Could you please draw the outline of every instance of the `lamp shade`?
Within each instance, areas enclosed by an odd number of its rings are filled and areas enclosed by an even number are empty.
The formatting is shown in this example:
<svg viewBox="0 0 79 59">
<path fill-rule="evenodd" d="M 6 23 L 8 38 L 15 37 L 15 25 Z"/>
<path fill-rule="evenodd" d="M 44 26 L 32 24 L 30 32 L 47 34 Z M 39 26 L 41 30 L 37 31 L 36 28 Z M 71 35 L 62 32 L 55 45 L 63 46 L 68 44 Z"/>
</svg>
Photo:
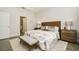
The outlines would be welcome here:
<svg viewBox="0 0 79 59">
<path fill-rule="evenodd" d="M 65 24 L 67 26 L 72 26 L 73 24 L 73 22 L 71 21 L 66 21 Z"/>
<path fill-rule="evenodd" d="M 66 29 L 70 30 L 72 25 L 73 25 L 73 22 L 71 21 L 66 21 L 65 23 Z"/>
</svg>

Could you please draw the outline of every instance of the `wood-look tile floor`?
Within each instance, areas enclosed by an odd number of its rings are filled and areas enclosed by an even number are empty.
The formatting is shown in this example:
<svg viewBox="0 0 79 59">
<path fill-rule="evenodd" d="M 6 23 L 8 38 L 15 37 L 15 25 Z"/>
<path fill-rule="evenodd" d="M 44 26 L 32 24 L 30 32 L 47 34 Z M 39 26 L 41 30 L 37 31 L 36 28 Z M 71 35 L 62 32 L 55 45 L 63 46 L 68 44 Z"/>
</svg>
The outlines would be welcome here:
<svg viewBox="0 0 79 59">
<path fill-rule="evenodd" d="M 66 50 L 67 51 L 79 51 L 79 44 L 77 43 L 68 43 Z"/>
<path fill-rule="evenodd" d="M 19 39 L 17 38 L 13 38 L 15 39 L 10 39 L 0 40 L 0 51 L 28 51 L 28 50 L 25 45 L 21 45 L 19 42 Z M 62 41 L 58 43 L 57 48 L 56 46 L 54 51 L 79 51 L 79 44 L 69 43 L 67 44 L 66 48 L 64 48 L 66 50 L 61 49 L 64 47 L 62 46 L 65 46 L 64 41 L 62 44 Z M 36 50 L 34 51 L 41 51 L 38 49 Z M 12 42 L 9 41 L 13 40 L 12 41 Z M 60 47 L 61 47 L 61 48 L 60 49 Z"/>
</svg>

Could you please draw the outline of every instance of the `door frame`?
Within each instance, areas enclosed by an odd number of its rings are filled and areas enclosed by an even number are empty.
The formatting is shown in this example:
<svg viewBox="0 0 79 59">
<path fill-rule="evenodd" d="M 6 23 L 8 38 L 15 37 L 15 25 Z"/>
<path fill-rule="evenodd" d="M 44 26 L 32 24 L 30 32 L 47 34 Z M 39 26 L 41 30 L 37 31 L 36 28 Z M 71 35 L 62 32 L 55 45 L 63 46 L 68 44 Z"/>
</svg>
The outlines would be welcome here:
<svg viewBox="0 0 79 59">
<path fill-rule="evenodd" d="M 23 23 L 24 25 L 24 20 L 26 20 L 27 21 L 25 16 L 20 16 L 20 36 L 24 35 L 24 26 Z M 27 24 L 27 23 L 26 22 L 26 24 Z"/>
</svg>

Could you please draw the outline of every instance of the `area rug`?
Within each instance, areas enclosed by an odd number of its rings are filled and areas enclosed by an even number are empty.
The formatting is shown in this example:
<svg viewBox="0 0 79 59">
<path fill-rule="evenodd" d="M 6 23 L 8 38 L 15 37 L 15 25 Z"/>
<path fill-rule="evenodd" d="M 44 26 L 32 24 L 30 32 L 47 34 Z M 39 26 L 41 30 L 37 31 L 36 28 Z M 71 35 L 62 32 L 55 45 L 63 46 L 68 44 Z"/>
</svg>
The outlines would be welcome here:
<svg viewBox="0 0 79 59">
<path fill-rule="evenodd" d="M 10 40 L 9 41 L 11 46 L 14 52 L 15 51 L 27 51 L 29 49 L 24 45 L 20 44 L 20 39 L 19 38 L 15 38 Z"/>
<path fill-rule="evenodd" d="M 63 41 L 59 40 L 55 46 L 55 47 L 51 49 L 54 51 L 66 51 L 66 47 L 67 49 L 68 42 Z"/>
<path fill-rule="evenodd" d="M 10 43 L 8 39 L 4 39 L 6 40 L 0 40 L 0 51 L 12 51 L 12 49 Z"/>
<path fill-rule="evenodd" d="M 20 44 L 20 39 L 18 38 L 13 39 L 9 40 L 11 46 L 14 51 L 28 51 L 28 49 L 26 45 L 24 45 Z M 63 41 L 59 40 L 57 43 L 50 51 L 65 51 L 68 43 Z M 31 51 L 40 51 L 40 49 L 36 48 L 38 49 L 34 49 Z"/>
</svg>

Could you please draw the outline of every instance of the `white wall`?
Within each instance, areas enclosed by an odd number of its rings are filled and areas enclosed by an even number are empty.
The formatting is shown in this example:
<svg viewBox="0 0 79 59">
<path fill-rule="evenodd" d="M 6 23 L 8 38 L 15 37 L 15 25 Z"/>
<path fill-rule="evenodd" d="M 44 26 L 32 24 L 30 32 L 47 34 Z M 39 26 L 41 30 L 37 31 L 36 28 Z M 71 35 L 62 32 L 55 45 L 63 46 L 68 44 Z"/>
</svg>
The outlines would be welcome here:
<svg viewBox="0 0 79 59">
<path fill-rule="evenodd" d="M 0 12 L 0 39 L 2 39 L 10 36 L 9 33 L 10 28 L 9 30 L 10 23 L 9 20 L 10 16 L 9 13 L 4 12 Z"/>
<path fill-rule="evenodd" d="M 10 36 L 15 36 L 20 35 L 20 16 L 23 16 L 27 18 L 27 30 L 30 30 L 34 28 L 35 24 L 35 15 L 30 11 L 26 9 L 26 10 L 21 9 L 21 8 L 7 7 L 0 7 L 0 12 L 8 12 L 10 15 Z"/>
<path fill-rule="evenodd" d="M 21 8 L 7 7 L 0 7 L 0 12 L 8 12 L 10 15 L 10 36 L 15 36 L 20 35 L 20 16 L 28 17 L 27 18 L 27 30 L 32 30 L 35 26 L 37 21 L 41 20 L 44 21 L 42 20 L 47 21 L 45 20 L 53 21 L 57 21 L 55 20 L 59 21 L 57 20 L 62 21 L 62 27 L 63 29 L 63 24 L 64 20 L 69 20 L 73 19 L 74 24 L 73 27 L 73 28 L 78 30 L 78 32 L 79 32 L 78 28 L 79 30 L 79 23 L 78 25 L 79 21 L 79 8 L 72 7 L 74 8 L 66 7 L 53 7 L 55 8 L 51 7 L 45 8 L 46 9 L 42 11 L 37 13 L 38 14 L 35 14 L 27 9 L 25 10 L 21 9 Z M 79 33 L 77 34 L 79 35 Z M 77 37 L 79 38 L 79 36 Z"/>
<path fill-rule="evenodd" d="M 37 21 L 41 21 L 39 20 L 43 21 L 47 21 L 45 20 L 52 21 L 62 21 L 62 27 L 63 29 L 64 21 L 67 20 L 73 20 L 73 27 L 71 28 L 76 29 L 78 30 L 78 34 L 79 36 L 79 8 L 73 7 L 48 7 L 48 8 L 41 12 L 37 14 Z M 78 36 L 77 37 L 79 38 Z"/>
</svg>

